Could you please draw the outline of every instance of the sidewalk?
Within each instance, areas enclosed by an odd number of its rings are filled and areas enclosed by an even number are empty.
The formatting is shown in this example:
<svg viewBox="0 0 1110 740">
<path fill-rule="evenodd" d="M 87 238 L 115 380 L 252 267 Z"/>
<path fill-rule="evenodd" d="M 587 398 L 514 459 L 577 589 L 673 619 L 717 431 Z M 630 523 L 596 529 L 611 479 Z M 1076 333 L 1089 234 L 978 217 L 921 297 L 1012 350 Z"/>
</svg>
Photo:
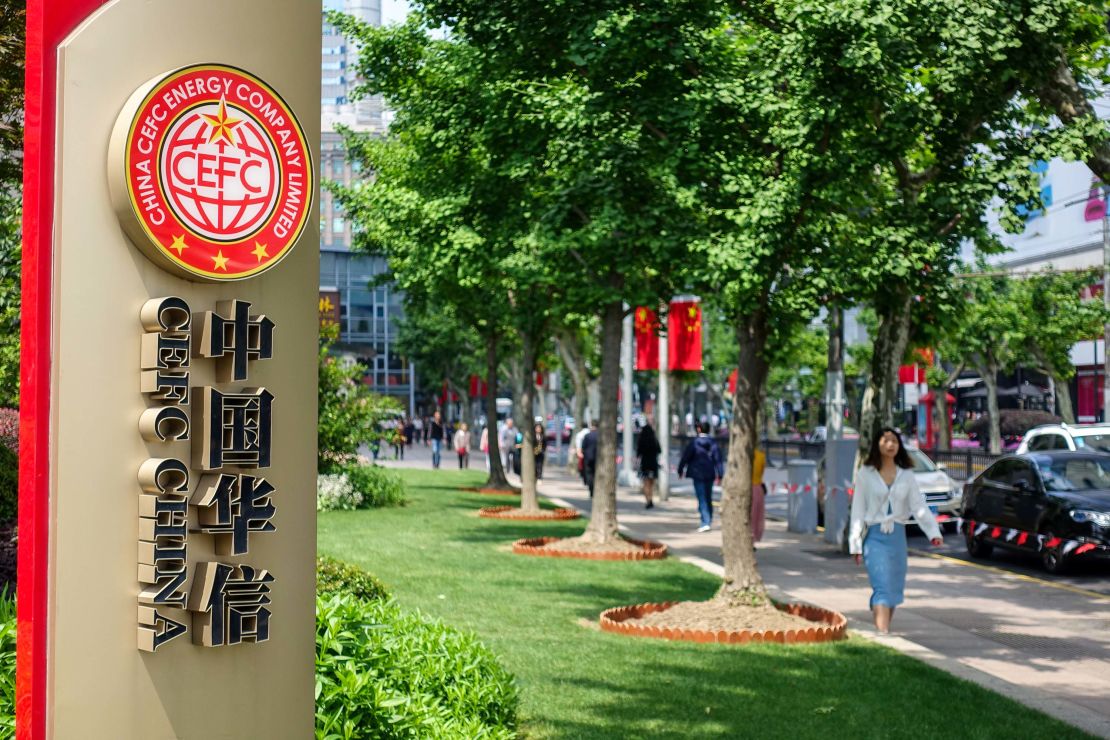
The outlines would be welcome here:
<svg viewBox="0 0 1110 740">
<path fill-rule="evenodd" d="M 757 550 L 760 572 L 775 599 L 810 602 L 844 613 L 856 635 L 884 644 L 1102 737 L 1110 738 L 1110 597 L 918 551 L 912 539 L 905 604 L 899 608 L 894 623 L 895 635 L 883 636 L 873 630 L 867 605 L 870 592 L 866 572 L 817 535 L 786 532 L 784 495 L 769 497 L 767 531 Z M 671 498 L 646 511 L 639 490 L 618 490 L 618 516 L 622 531 L 632 537 L 664 542 L 673 555 L 717 575 L 723 575 L 719 521 L 710 533 L 697 533 L 696 503 L 687 481 L 674 481 Z M 589 515 L 589 497 L 584 487 L 562 467 L 549 465 L 539 486 L 540 495 Z M 383 461 L 388 466 L 429 468 L 431 451 L 414 446 L 403 462 Z M 471 456 L 471 468 L 485 468 L 485 457 L 480 452 Z M 444 470 L 458 467 L 454 453 L 443 458 Z M 769 468 L 767 482 L 778 482 L 784 471 Z M 934 707 L 936 714 L 943 719 L 943 707 Z"/>
</svg>

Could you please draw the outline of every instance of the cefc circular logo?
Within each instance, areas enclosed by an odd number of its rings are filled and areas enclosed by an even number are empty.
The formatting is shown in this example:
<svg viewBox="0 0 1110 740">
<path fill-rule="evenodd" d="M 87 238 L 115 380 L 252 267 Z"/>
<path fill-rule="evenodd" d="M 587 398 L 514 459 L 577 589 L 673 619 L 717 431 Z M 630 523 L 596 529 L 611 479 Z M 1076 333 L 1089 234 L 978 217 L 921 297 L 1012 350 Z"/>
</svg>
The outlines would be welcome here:
<svg viewBox="0 0 1110 740">
<path fill-rule="evenodd" d="M 187 67 L 156 78 L 135 92 L 121 114 L 113 134 L 110 167 L 118 169 L 121 155 L 124 166 L 111 177 L 113 198 L 126 231 L 149 258 L 164 269 L 193 280 L 218 281 L 247 279 L 274 266 L 293 248 L 307 223 L 314 192 L 313 167 L 304 134 L 288 105 L 265 82 L 242 70 L 224 65 L 206 64 Z"/>
</svg>

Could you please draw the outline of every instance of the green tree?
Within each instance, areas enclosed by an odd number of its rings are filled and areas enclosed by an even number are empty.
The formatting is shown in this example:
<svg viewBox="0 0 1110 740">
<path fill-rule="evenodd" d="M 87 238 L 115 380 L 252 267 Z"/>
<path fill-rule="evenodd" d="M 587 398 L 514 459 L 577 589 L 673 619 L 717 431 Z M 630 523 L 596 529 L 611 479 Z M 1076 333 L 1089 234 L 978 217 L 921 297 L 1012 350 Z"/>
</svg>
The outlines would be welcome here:
<svg viewBox="0 0 1110 740">
<path fill-rule="evenodd" d="M 1099 336 L 1110 317 L 1101 298 L 1089 296 L 1088 290 L 1100 277 L 1094 270 L 1065 273 L 1056 272 L 1050 269 L 1017 281 L 1014 290 L 1025 354 L 1034 368 L 1051 378 L 1055 387 L 1055 395 L 1060 415 L 1067 423 L 1075 423 L 1075 416 L 1068 387 L 1076 371 L 1070 357 L 1070 350 L 1075 343 Z"/>
<path fill-rule="evenodd" d="M 430 396 L 438 398 L 446 381 L 448 391 L 457 394 L 463 401 L 463 421 L 473 426 L 470 410 L 469 377 L 484 372 L 483 351 L 484 345 L 480 336 L 469 323 L 460 319 L 454 305 L 450 304 L 432 306 L 416 301 L 406 301 L 405 317 L 397 326 L 396 346 L 398 351 L 408 359 L 416 362 L 418 375 L 422 380 L 423 389 Z"/>
<path fill-rule="evenodd" d="M 366 368 L 350 358 L 330 354 L 332 340 L 325 336 L 320 342 L 318 372 L 318 471 L 331 472 L 342 466 L 357 454 L 360 445 L 371 441 L 381 433 L 381 423 L 400 414 L 401 408 L 398 400 L 370 392 L 362 381 Z"/>
</svg>

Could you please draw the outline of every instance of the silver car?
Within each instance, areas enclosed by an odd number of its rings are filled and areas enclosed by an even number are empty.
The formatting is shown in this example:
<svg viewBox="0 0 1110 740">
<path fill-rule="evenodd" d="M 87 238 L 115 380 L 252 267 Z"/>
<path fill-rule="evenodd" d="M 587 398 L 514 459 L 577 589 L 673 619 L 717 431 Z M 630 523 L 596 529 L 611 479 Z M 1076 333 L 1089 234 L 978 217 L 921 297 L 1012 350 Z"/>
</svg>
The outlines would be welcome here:
<svg viewBox="0 0 1110 740">
<path fill-rule="evenodd" d="M 913 464 L 913 471 L 918 485 L 933 513 L 953 517 L 959 516 L 962 505 L 963 490 L 962 485 L 953 480 L 942 467 L 938 467 L 931 459 L 917 448 L 906 446 L 906 450 Z M 824 501 L 825 497 L 824 458 L 818 463 L 818 499 L 819 523 L 824 524 Z"/>
</svg>

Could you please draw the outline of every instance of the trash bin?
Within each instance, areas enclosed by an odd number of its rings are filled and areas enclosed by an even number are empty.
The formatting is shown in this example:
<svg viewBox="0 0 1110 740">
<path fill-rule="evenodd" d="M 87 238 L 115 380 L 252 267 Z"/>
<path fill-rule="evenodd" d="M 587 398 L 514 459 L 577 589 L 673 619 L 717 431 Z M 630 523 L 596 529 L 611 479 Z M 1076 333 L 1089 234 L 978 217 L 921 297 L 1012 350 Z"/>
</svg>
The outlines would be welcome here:
<svg viewBox="0 0 1110 740">
<path fill-rule="evenodd" d="M 792 532 L 811 533 L 816 532 L 817 522 L 817 462 L 810 460 L 793 460 L 788 462 L 788 530 Z"/>
</svg>

